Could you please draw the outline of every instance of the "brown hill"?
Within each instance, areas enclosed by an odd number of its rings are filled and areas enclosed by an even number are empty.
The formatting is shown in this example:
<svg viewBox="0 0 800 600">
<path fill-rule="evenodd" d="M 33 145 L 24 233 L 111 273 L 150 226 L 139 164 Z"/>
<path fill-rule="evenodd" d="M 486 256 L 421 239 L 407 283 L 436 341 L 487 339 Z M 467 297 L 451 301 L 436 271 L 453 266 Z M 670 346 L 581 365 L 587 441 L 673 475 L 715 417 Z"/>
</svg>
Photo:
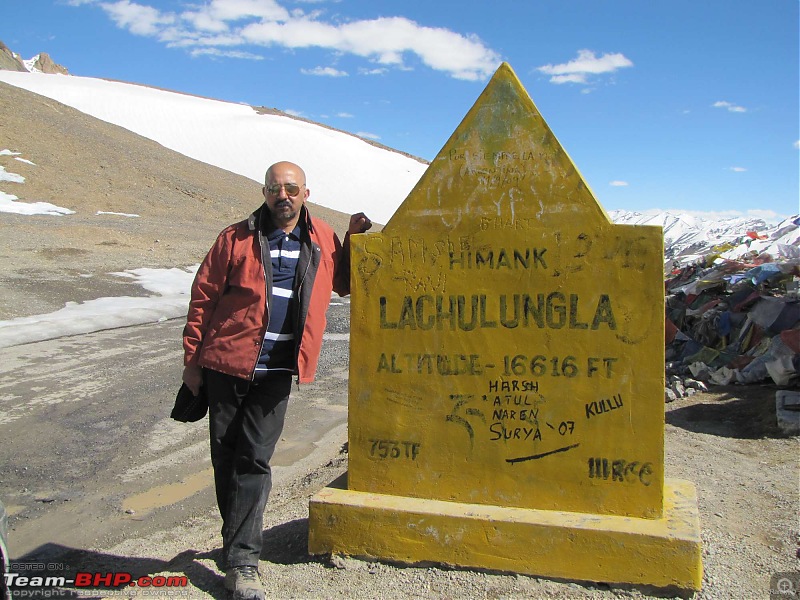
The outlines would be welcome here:
<svg viewBox="0 0 800 600">
<path fill-rule="evenodd" d="M 25 178 L 25 183 L 0 182 L 0 191 L 17 196 L 23 202 L 47 202 L 73 210 L 76 214 L 60 216 L 0 214 L 0 320 L 54 311 L 69 301 L 83 301 L 103 296 L 147 294 L 137 286 L 109 273 L 141 267 L 184 267 L 200 262 L 220 229 L 247 216 L 262 200 L 260 183 L 187 157 L 122 128 L 94 118 L 55 101 L 0 82 L 0 149 L 20 153 L 19 157 L 0 155 L 0 166 Z M 328 221 L 341 236 L 346 230 L 349 216 L 309 203 L 313 214 Z M 140 215 L 135 217 L 96 213 L 100 211 Z"/>
<path fill-rule="evenodd" d="M 69 75 L 67 68 L 54 62 L 47 53 L 40 53 L 33 64 L 33 68 L 47 74 L 56 74 Z"/>
<path fill-rule="evenodd" d="M 6 70 L 28 72 L 21 60 L 16 56 L 13 53 L 1 40 L 0 43 L 0 70 Z"/>
</svg>

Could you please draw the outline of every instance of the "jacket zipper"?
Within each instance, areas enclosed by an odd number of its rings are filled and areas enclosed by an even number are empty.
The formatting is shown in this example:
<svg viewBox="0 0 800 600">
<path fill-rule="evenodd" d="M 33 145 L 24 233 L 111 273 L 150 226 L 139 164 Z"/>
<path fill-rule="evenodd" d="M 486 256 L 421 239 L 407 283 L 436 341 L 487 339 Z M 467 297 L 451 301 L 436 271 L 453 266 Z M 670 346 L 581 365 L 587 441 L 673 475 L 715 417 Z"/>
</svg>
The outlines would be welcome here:
<svg viewBox="0 0 800 600">
<path fill-rule="evenodd" d="M 267 316 L 265 329 L 260 333 L 261 337 L 261 341 L 254 365 L 253 365 L 250 378 L 252 382 L 255 378 L 256 368 L 262 352 L 263 348 L 265 334 L 268 329 L 271 316 L 271 312 L 269 309 L 269 304 L 270 292 L 268 282 L 263 250 L 263 236 L 261 232 L 261 225 L 259 221 L 258 226 L 259 253 L 262 261 L 262 270 L 264 274 L 265 290 L 265 303 L 266 301 L 265 311 Z"/>
<path fill-rule="evenodd" d="M 315 251 L 319 251 L 315 246 L 313 240 L 309 240 L 309 244 L 311 248 L 311 255 L 310 255 L 298 285 L 297 298 L 298 311 L 296 321 L 299 325 L 299 318 L 303 311 L 302 300 L 302 293 L 306 276 L 313 261 L 313 255 Z M 296 384 L 299 389 L 300 378 L 299 367 L 299 354 L 300 346 L 302 342 L 303 332 L 295 332 L 298 337 L 295 344 L 295 363 L 297 366 Z"/>
</svg>

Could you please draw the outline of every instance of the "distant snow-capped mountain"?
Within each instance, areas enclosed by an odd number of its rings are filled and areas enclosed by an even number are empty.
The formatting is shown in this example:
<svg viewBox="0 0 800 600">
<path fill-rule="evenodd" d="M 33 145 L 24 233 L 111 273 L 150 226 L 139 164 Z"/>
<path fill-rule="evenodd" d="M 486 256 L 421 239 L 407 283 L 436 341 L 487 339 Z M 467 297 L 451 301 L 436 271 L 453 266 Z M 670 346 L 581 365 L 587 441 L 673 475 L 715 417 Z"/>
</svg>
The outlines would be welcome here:
<svg viewBox="0 0 800 600">
<path fill-rule="evenodd" d="M 640 225 L 655 225 L 663 227 L 665 260 L 669 264 L 674 263 L 685 264 L 712 253 L 718 253 L 732 260 L 737 260 L 752 254 L 769 254 L 775 259 L 800 257 L 800 215 L 793 216 L 776 225 L 770 225 L 760 218 L 736 217 L 714 220 L 708 220 L 682 213 L 664 212 L 643 213 L 620 210 L 609 211 L 610 218 L 617 224 Z"/>
</svg>

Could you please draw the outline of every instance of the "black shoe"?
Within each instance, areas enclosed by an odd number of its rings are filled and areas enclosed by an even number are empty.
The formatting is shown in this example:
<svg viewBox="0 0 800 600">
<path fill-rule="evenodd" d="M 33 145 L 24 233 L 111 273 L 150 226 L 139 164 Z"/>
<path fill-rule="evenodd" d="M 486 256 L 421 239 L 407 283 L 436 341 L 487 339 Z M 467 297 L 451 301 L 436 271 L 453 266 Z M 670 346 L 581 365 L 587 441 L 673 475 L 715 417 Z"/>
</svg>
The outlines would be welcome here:
<svg viewBox="0 0 800 600">
<path fill-rule="evenodd" d="M 231 595 L 234 600 L 265 600 L 265 592 L 264 587 L 259 577 L 258 570 L 256 566 L 244 565 L 230 568 L 226 573 L 225 580 L 225 588 L 231 592 Z"/>
</svg>

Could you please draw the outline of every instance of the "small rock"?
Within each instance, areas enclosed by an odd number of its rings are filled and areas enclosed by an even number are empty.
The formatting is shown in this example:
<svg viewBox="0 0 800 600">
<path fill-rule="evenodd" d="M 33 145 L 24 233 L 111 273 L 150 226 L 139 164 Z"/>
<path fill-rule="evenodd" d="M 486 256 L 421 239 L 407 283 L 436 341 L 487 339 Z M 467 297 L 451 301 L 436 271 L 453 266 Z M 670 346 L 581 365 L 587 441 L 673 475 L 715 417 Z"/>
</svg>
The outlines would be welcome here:
<svg viewBox="0 0 800 600">
<path fill-rule="evenodd" d="M 683 382 L 688 389 L 694 389 L 698 391 L 707 392 L 708 388 L 704 382 L 694 379 L 687 379 Z"/>
<path fill-rule="evenodd" d="M 669 403 L 675 401 L 677 398 L 676 394 L 671 389 L 667 388 L 665 388 L 665 403 Z"/>
<path fill-rule="evenodd" d="M 332 554 L 329 561 L 332 566 L 338 569 L 342 570 L 346 569 L 346 562 L 344 558 L 340 555 L 336 554 Z"/>
</svg>

